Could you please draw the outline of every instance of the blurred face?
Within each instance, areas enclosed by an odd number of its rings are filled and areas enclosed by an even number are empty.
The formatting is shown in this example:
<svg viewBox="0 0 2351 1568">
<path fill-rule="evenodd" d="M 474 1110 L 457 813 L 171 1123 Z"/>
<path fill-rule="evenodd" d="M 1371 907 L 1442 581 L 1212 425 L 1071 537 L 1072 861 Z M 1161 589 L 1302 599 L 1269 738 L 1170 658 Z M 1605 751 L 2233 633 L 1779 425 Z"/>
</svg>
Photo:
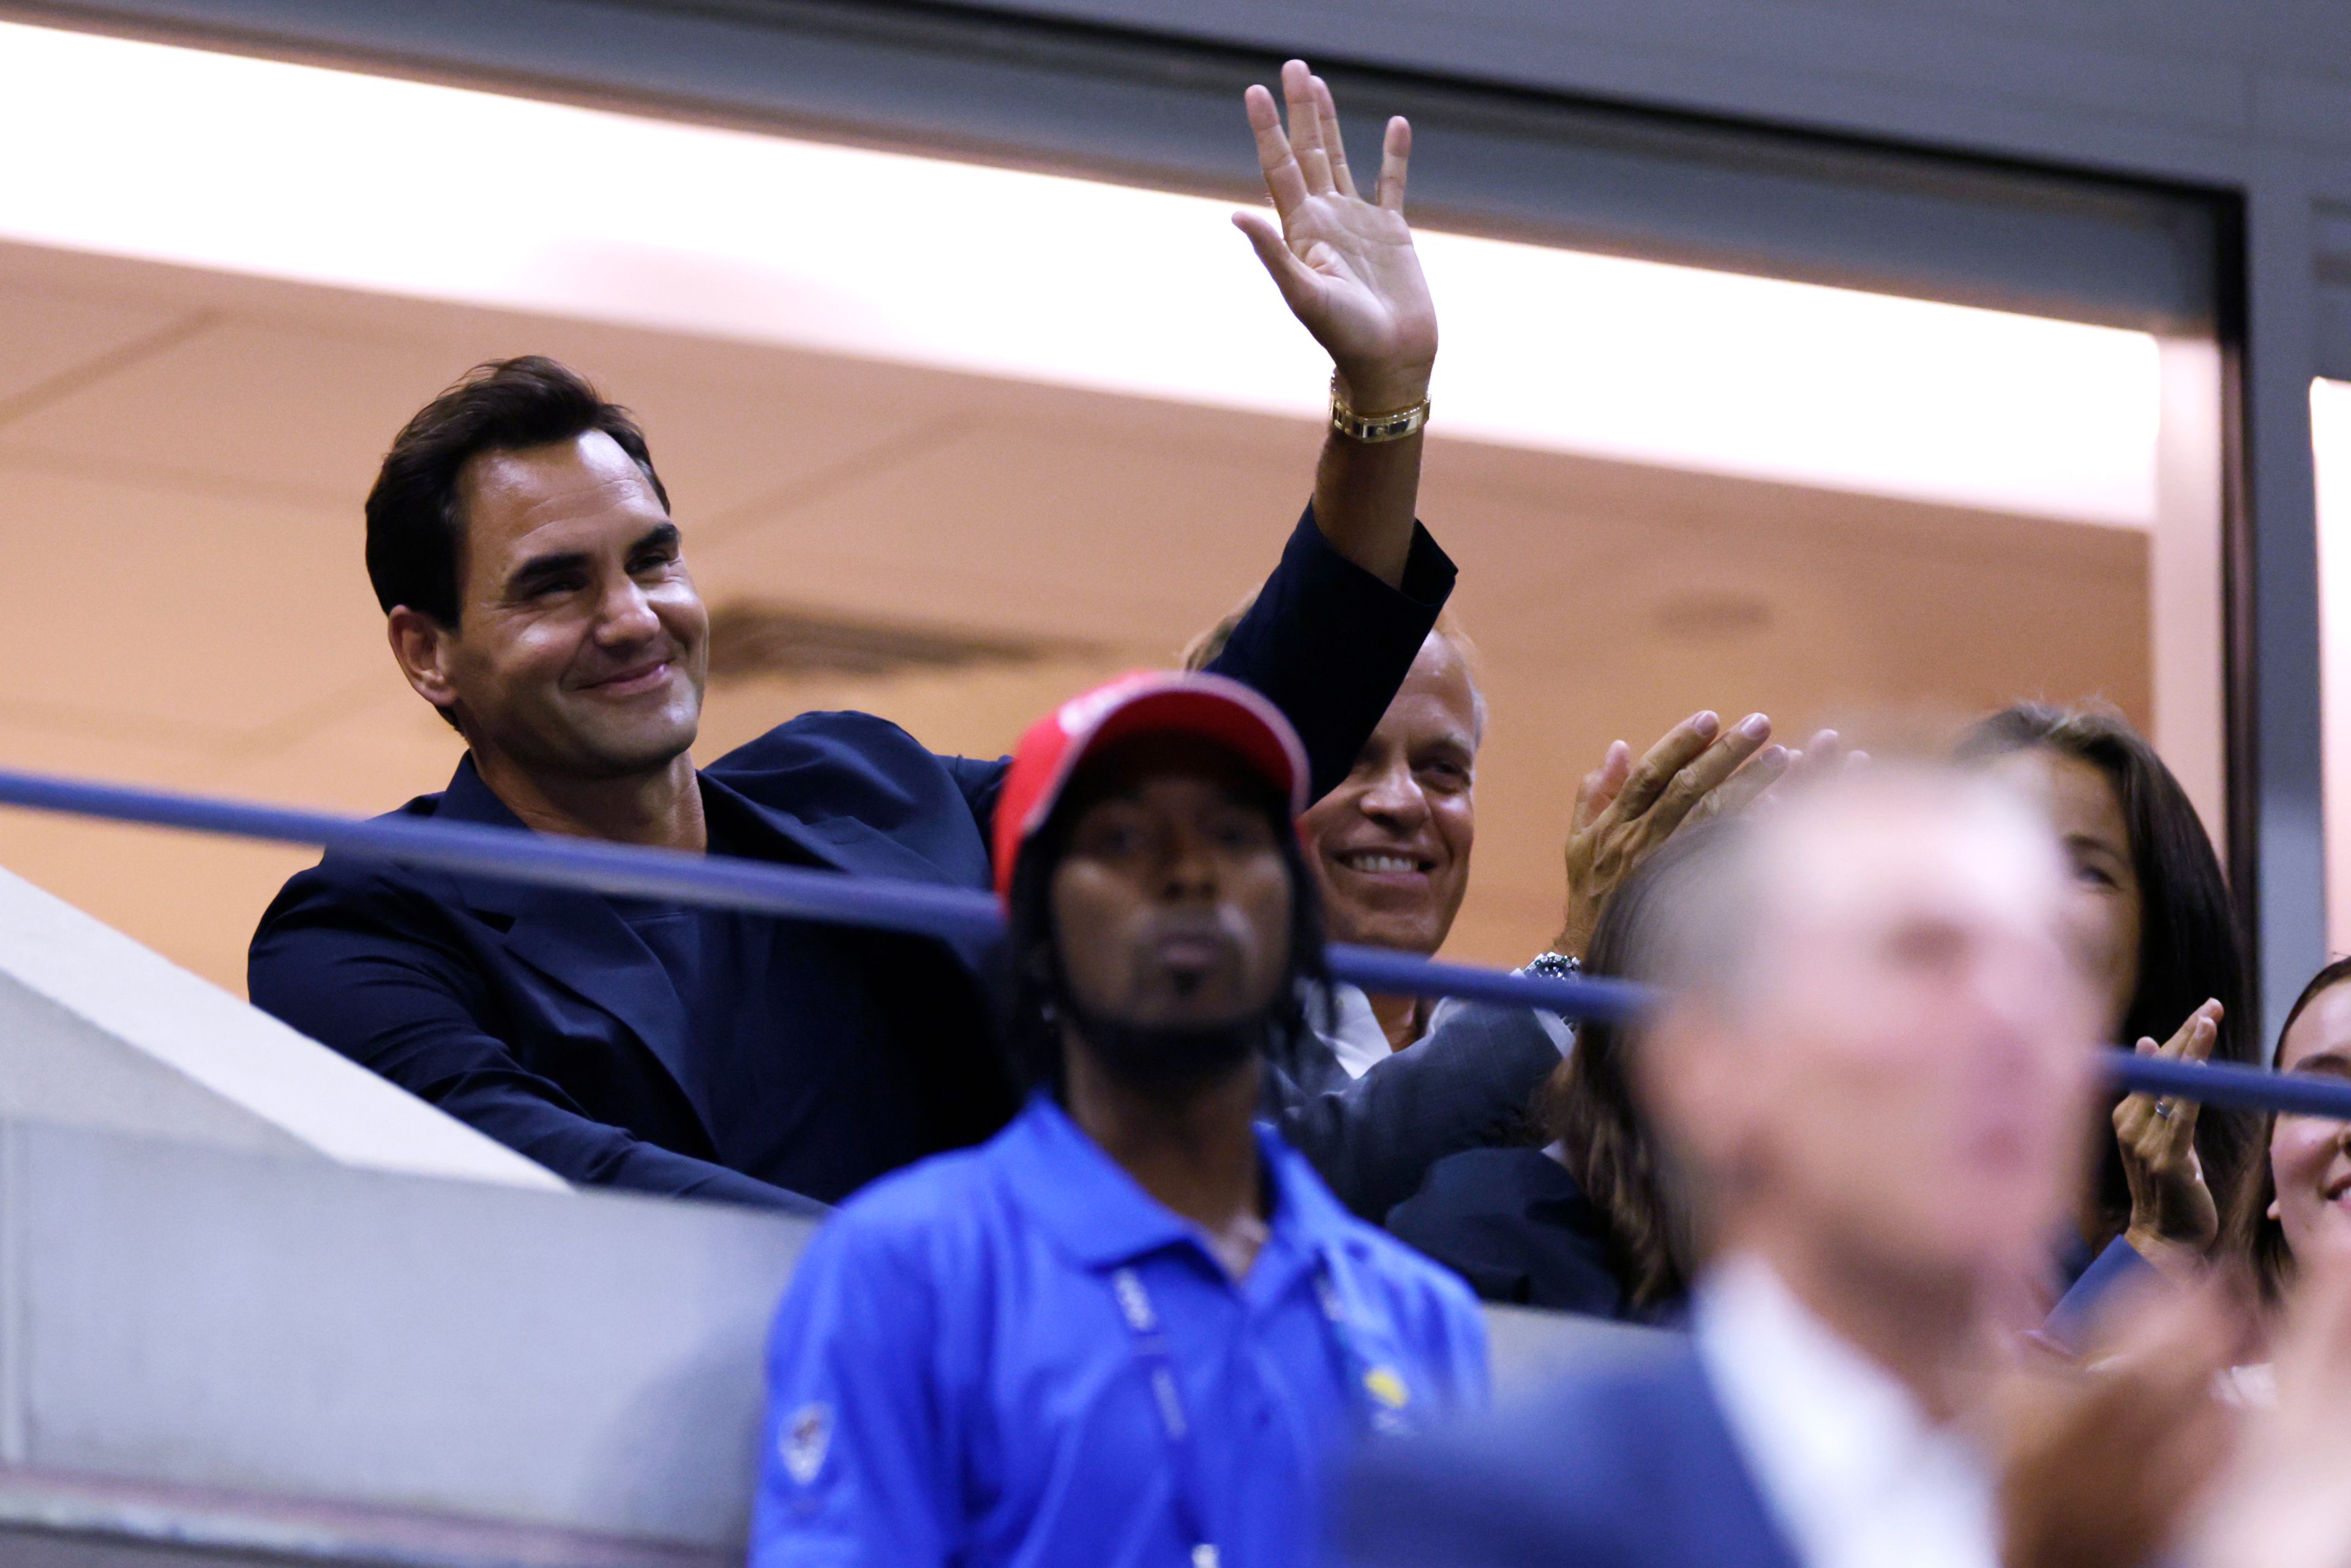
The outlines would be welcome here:
<svg viewBox="0 0 2351 1568">
<path fill-rule="evenodd" d="M 1271 817 L 1257 804 L 1238 765 L 1197 742 L 1173 737 L 1141 739 L 1108 751 L 1073 783 L 1072 805 L 1078 811 L 1050 890 L 1052 922 L 1071 996 L 1083 1013 L 1132 1029 L 1165 1031 L 1212 1030 L 1252 1018 L 1270 1007 L 1289 970 L 1292 888 Z"/>
<path fill-rule="evenodd" d="M 2005 756 L 1991 766 L 1992 773 L 2021 790 L 2043 810 L 2058 834 L 2069 873 L 2065 916 L 2101 991 L 2105 1039 L 2119 1039 L 2137 988 L 2142 920 L 2141 894 L 2122 802 L 2108 776 L 2087 762 L 2047 748 L 2035 747 Z"/>
<path fill-rule="evenodd" d="M 458 629 L 439 628 L 412 613 L 408 637 L 395 614 L 393 642 L 413 685 L 437 706 L 455 708 L 470 745 L 532 770 L 590 779 L 621 778 L 661 768 L 686 752 L 695 737 L 706 670 L 707 614 L 680 555 L 679 535 L 642 472 L 609 436 L 593 432 L 570 442 L 474 457 L 460 477 L 465 535 Z"/>
<path fill-rule="evenodd" d="M 1346 780 L 1310 809 L 1301 821 L 1311 865 L 1322 890 L 1331 937 L 1340 941 L 1433 955 L 1442 945 L 1465 895 L 1475 830 L 1474 767 L 1479 737 L 1474 688 L 1459 654 L 1446 639 L 1432 633 Z"/>
<path fill-rule="evenodd" d="M 1764 830 L 1762 923 L 1747 974 L 1719 1003 L 1687 1003 L 1661 1018 L 1650 1056 L 1676 1135 L 1694 1151 L 1732 1235 L 1771 1231 L 1813 1255 L 1844 1255 L 1873 1270 L 1967 1290 L 2030 1277 L 2081 1178 L 2080 1124 L 2087 1101 L 2100 1001 L 2068 938 L 2064 867 L 2029 812 L 1985 788 L 1940 779 L 1878 779 L 1809 803 Z"/>
<path fill-rule="evenodd" d="M 2281 1115 L 2275 1119 L 2269 1152 L 2275 1193 L 2268 1214 L 2280 1223 L 2289 1248 L 2298 1259 L 2311 1259 L 2328 1248 L 2351 1256 L 2351 1124 L 2304 1116 Z M 2351 985 L 2338 984 L 2323 992 L 2305 1008 L 2279 1043 L 2278 1071 L 2351 1079 Z"/>
</svg>

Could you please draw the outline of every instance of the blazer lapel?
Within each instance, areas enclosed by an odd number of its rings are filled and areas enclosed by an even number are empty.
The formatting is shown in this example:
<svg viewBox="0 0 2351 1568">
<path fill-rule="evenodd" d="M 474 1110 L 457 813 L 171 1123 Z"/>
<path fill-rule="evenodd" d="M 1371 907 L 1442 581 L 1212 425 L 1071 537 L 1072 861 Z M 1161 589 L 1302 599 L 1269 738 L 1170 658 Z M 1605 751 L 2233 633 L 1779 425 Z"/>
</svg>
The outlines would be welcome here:
<svg viewBox="0 0 2351 1568">
<path fill-rule="evenodd" d="M 601 894 L 534 886 L 503 879 L 456 875 L 466 906 L 494 916 L 505 926 L 505 950 L 549 979 L 618 1019 L 659 1060 L 708 1127 L 710 1118 L 693 1064 L 685 1007 L 658 959 Z M 457 821 L 529 831 L 480 779 L 469 756 L 463 759 L 437 813 Z"/>
</svg>

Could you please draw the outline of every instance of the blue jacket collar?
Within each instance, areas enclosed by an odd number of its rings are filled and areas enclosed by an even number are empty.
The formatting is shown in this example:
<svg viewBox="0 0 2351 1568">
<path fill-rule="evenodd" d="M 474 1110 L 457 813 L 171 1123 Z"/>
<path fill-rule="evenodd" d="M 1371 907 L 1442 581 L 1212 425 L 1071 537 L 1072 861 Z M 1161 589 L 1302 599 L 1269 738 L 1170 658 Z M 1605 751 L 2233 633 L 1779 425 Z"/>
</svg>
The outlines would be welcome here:
<svg viewBox="0 0 2351 1568">
<path fill-rule="evenodd" d="M 1087 1270 L 1106 1270 L 1170 1247 L 1189 1247 L 1205 1253 L 1197 1229 L 1152 1197 L 1082 1132 L 1050 1094 L 1034 1094 L 1019 1117 L 996 1140 L 995 1155 L 1014 1198 L 1047 1228 L 1061 1250 Z M 1254 1293 L 1261 1276 L 1282 1272 L 1282 1259 L 1304 1267 L 1353 1222 L 1302 1158 L 1264 1124 L 1256 1126 L 1261 1163 L 1273 1192 L 1270 1241 L 1248 1281 Z"/>
</svg>

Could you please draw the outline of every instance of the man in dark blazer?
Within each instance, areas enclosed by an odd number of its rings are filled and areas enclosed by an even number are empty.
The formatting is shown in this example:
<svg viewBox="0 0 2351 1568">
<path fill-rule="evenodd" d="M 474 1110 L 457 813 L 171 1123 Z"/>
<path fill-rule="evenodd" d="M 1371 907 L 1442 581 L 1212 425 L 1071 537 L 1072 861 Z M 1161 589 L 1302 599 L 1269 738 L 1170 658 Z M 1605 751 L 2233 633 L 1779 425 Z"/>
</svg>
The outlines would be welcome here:
<svg viewBox="0 0 2351 1568">
<path fill-rule="evenodd" d="M 264 1009 L 575 1181 L 791 1207 L 831 1201 L 920 1155 L 985 1137 L 1015 1109 L 973 971 L 982 956 L 927 940 L 575 893 L 331 856 L 289 883 L 264 916 L 250 950 L 250 995 Z M 977 888 L 989 885 L 988 832 L 1003 763 L 934 755 L 886 720 L 852 713 L 805 714 L 701 770 L 693 762 L 709 626 L 643 435 L 624 413 L 552 361 L 527 359 L 485 367 L 420 412 L 395 441 L 368 502 L 368 567 L 402 673 L 464 737 L 468 749 L 446 791 L 413 800 L 403 813 Z M 1219 669 L 1272 697 L 1305 739 L 1318 791 L 1343 778 L 1410 664 L 1452 584 L 1453 567 L 1414 519 L 1436 319 L 1401 211 L 1409 130 L 1392 121 L 1375 193 L 1356 193 L 1326 87 L 1295 61 L 1284 69 L 1290 135 L 1262 88 L 1247 103 L 1280 225 L 1252 213 L 1238 219 L 1295 314 L 1333 356 L 1334 412 L 1311 506 Z M 1433 1103 L 1510 1105 L 1523 1074 L 1463 1053 L 1436 1073 L 1414 1067 L 1340 1104 L 1300 1092 L 1277 1098 L 1305 1146 L 1332 1157 Z"/>
<path fill-rule="evenodd" d="M 1692 1568 L 2000 1568 L 2001 1527 L 1988 1396 L 2001 1345 L 2033 1325 L 2022 1305 L 2081 1185 L 2097 1024 L 2092 987 L 2067 931 L 2068 880 L 2048 824 L 1991 780 L 1886 768 L 1823 784 L 1761 820 L 1731 822 L 1677 881 L 1656 967 L 1666 995 L 1634 1061 L 1639 1095 L 1708 1245 L 1688 1333 L 1608 1361 L 1482 1427 L 1378 1452 L 1364 1468 L 1339 1530 L 1339 1559 L 1357 1568 L 1413 1564 Z"/>
</svg>

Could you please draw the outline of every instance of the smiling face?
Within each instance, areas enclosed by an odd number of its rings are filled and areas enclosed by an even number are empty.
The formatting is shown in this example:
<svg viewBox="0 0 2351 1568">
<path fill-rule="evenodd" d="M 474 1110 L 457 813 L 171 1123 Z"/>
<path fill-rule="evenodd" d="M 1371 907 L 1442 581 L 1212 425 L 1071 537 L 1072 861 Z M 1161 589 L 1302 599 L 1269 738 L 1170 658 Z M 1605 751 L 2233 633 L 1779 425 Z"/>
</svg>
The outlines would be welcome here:
<svg viewBox="0 0 2351 1568">
<path fill-rule="evenodd" d="M 411 610 L 395 611 L 391 626 L 394 651 L 419 694 L 454 715 L 479 759 L 577 779 L 618 779 L 657 771 L 685 754 L 696 734 L 706 671 L 708 617 L 681 556 L 679 533 L 640 469 L 610 436 L 594 431 L 569 441 L 524 450 L 484 453 L 466 463 L 458 485 L 465 530 L 459 624 L 446 628 Z"/>
<path fill-rule="evenodd" d="M 1292 909 L 1291 873 L 1277 837 L 1277 823 L 1239 764 L 1196 739 L 1152 737 L 1120 744 L 1092 761 L 1072 784 L 1069 839 L 1050 881 L 1051 921 L 1071 998 L 1084 1014 L 1135 1030 L 1204 1031 L 1244 1021 L 1271 1007 L 1289 972 Z"/>
<path fill-rule="evenodd" d="M 2040 807 L 2058 834 L 2069 872 L 2065 918 L 2100 988 L 2105 1009 L 2107 1039 L 2119 1039 L 2138 988 L 2143 904 L 2127 822 L 2119 795 L 2106 773 L 2088 762 L 2042 746 L 2010 753 L 1993 764 L 1991 771 L 2018 789 Z"/>
<path fill-rule="evenodd" d="M 2308 1260 L 2325 1249 L 2351 1257 L 2351 1124 L 2306 1116 L 2283 1115 L 2276 1117 L 2268 1151 L 2275 1193 L 2267 1213 L 2282 1228 L 2289 1249 L 2297 1260 Z M 2351 984 L 2335 984 L 2308 1002 L 2279 1043 L 2278 1071 L 2351 1080 Z"/>
<path fill-rule="evenodd" d="M 1474 772 L 1480 727 L 1477 694 L 1458 652 L 1440 634 L 1431 634 L 1346 780 L 1311 808 L 1301 821 L 1311 867 L 1323 894 L 1330 936 L 1340 941 L 1432 955 L 1442 946 L 1465 895 L 1475 832 Z"/>
</svg>

